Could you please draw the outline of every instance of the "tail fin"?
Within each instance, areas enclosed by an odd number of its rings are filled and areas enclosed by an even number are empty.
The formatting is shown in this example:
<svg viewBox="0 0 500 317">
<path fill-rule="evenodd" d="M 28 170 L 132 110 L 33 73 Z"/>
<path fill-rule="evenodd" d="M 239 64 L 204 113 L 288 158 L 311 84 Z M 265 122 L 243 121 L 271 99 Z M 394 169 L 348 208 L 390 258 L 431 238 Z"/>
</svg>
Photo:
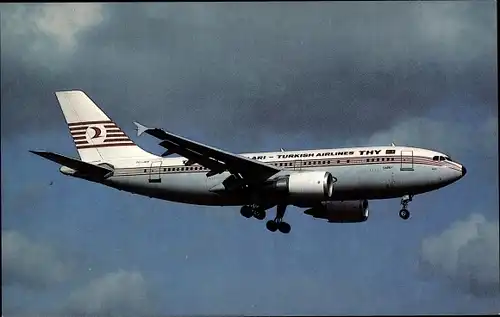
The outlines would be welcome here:
<svg viewBox="0 0 500 317">
<path fill-rule="evenodd" d="M 157 156 L 147 152 L 136 145 L 83 91 L 61 91 L 55 93 L 62 110 L 80 157 L 85 162 L 107 161 L 122 158 L 155 158 Z"/>
</svg>

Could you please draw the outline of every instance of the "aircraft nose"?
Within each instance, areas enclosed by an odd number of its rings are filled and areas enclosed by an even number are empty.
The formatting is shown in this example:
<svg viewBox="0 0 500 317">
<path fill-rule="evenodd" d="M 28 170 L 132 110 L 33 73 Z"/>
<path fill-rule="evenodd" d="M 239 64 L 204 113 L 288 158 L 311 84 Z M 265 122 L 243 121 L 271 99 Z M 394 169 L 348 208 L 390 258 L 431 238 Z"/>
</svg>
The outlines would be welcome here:
<svg viewBox="0 0 500 317">
<path fill-rule="evenodd" d="M 467 171 L 467 168 L 466 170 L 465 166 L 462 165 L 462 177 L 466 175 Z"/>
</svg>

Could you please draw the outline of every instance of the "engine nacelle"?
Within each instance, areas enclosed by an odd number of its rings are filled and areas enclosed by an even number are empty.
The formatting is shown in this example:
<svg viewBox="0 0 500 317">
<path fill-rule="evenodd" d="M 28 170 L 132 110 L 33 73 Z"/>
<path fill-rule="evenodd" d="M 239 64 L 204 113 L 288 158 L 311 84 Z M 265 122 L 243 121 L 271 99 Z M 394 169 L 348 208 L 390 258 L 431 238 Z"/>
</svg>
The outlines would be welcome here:
<svg viewBox="0 0 500 317">
<path fill-rule="evenodd" d="M 322 202 L 320 206 L 309 209 L 304 212 L 306 214 L 318 218 L 325 219 L 332 223 L 350 223 L 363 222 L 367 220 L 369 216 L 369 204 L 367 200 L 361 200 L 357 201 L 328 201 Z"/>
<path fill-rule="evenodd" d="M 330 198 L 333 193 L 333 188 L 334 180 L 332 175 L 328 172 L 300 172 L 285 176 L 272 181 L 265 189 L 281 194 L 285 194 L 292 198 L 302 200 L 302 199 L 309 200 L 321 200 Z"/>
</svg>

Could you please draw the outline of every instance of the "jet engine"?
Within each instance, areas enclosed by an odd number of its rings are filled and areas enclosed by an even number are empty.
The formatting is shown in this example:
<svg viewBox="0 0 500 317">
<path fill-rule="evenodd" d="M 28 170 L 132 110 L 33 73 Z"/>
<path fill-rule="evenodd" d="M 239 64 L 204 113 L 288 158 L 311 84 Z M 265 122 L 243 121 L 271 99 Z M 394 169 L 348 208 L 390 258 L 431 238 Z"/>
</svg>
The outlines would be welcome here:
<svg viewBox="0 0 500 317">
<path fill-rule="evenodd" d="M 274 193 L 285 194 L 295 199 L 320 200 L 332 197 L 333 191 L 334 177 L 328 172 L 324 172 L 318 171 L 316 172 L 300 172 L 291 174 L 284 177 L 281 177 L 272 181 L 265 186 L 266 189 Z"/>
<path fill-rule="evenodd" d="M 328 201 L 322 202 L 320 206 L 308 209 L 303 213 L 318 218 L 325 219 L 332 223 L 350 223 L 363 222 L 367 220 L 369 216 L 369 212 L 368 207 L 369 205 L 367 200 L 360 200 L 358 201 Z"/>
</svg>

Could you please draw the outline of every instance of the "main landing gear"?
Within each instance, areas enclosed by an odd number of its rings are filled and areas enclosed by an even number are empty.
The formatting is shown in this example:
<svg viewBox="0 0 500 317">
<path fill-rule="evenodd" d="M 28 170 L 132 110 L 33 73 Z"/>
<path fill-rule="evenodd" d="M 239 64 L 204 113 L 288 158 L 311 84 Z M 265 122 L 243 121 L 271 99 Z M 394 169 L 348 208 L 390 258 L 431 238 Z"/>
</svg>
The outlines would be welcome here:
<svg viewBox="0 0 500 317">
<path fill-rule="evenodd" d="M 266 212 L 264 208 L 260 206 L 256 205 L 251 205 L 253 206 L 244 205 L 246 206 L 241 207 L 240 214 L 246 218 L 254 217 L 259 220 L 263 220 L 266 216 Z"/>
<path fill-rule="evenodd" d="M 399 215 L 402 219 L 406 220 L 410 218 L 410 213 L 407 208 L 408 208 L 408 203 L 412 201 L 413 195 L 406 195 L 402 197 L 401 202 L 402 208 L 399 213 Z"/>
<path fill-rule="evenodd" d="M 291 226 L 287 223 L 283 221 L 284 213 L 285 215 L 286 205 L 278 205 L 277 208 L 276 216 L 274 220 L 270 220 L 266 223 L 266 227 L 269 231 L 274 232 L 278 230 L 283 233 L 288 234 L 291 230 Z M 255 217 L 256 219 L 261 220 L 265 219 L 266 215 L 266 211 L 265 208 L 258 205 L 246 205 L 242 206 L 240 211 L 241 215 L 247 218 Z"/>
<path fill-rule="evenodd" d="M 283 233 L 288 234 L 291 230 L 291 226 L 287 223 L 283 221 L 284 213 L 285 215 L 286 205 L 278 205 L 277 208 L 276 216 L 274 220 L 270 220 L 266 223 L 266 227 L 269 231 L 274 232 L 278 230 Z"/>
</svg>

